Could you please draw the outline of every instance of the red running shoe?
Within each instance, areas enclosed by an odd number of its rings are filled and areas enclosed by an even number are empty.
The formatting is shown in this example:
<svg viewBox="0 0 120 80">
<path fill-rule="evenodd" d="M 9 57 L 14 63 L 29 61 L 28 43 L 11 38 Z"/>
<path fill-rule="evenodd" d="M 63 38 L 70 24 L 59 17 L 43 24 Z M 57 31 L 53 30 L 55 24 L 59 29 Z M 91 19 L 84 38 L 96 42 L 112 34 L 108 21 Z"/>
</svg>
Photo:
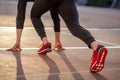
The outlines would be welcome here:
<svg viewBox="0 0 120 80">
<path fill-rule="evenodd" d="M 107 49 L 103 46 L 102 45 L 98 45 L 97 48 L 93 53 L 92 59 L 91 60 L 90 71 L 93 72 L 97 72 L 101 71 L 104 67 L 104 65 L 107 53 L 108 53 Z"/>
<path fill-rule="evenodd" d="M 51 48 L 51 43 L 49 42 L 45 43 L 47 44 L 42 44 L 38 51 L 37 50 L 38 54 L 45 54 L 52 51 Z"/>
</svg>

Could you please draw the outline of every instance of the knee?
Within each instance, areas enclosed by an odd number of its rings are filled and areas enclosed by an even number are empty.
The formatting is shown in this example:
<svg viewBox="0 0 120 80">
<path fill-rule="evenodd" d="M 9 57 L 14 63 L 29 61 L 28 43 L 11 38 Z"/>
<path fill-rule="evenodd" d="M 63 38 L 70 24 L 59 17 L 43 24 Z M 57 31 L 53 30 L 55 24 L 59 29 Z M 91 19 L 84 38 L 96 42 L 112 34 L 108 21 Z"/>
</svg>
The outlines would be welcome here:
<svg viewBox="0 0 120 80">
<path fill-rule="evenodd" d="M 31 20 L 35 18 L 35 13 L 31 11 L 31 12 L 30 16 Z"/>
<path fill-rule="evenodd" d="M 36 20 L 37 18 L 37 20 L 40 19 L 41 15 L 38 15 L 32 12 L 31 13 L 30 17 L 32 22 Z"/>
<path fill-rule="evenodd" d="M 60 19 L 58 18 L 53 18 L 53 22 L 56 23 L 60 23 Z"/>
<path fill-rule="evenodd" d="M 33 12 L 32 10 L 30 16 L 30 17 L 32 21 L 35 17 Z"/>
<path fill-rule="evenodd" d="M 83 27 L 79 26 L 81 25 L 76 25 L 73 27 L 69 27 L 69 29 L 72 35 L 77 37 L 78 36 L 81 34 L 83 34 L 83 29 L 84 31 Z"/>
</svg>

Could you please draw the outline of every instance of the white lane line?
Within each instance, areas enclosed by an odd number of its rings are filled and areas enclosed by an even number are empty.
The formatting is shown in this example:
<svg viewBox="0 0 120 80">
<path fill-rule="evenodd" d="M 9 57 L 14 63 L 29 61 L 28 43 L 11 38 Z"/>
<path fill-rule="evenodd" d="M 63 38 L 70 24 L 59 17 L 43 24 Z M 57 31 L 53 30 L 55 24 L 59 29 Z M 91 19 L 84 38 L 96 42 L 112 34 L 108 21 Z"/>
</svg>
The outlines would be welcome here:
<svg viewBox="0 0 120 80">
<path fill-rule="evenodd" d="M 120 30 L 120 28 L 113 28 L 109 29 L 105 28 L 87 28 L 85 29 L 92 30 L 116 30 L 114 31 Z M 16 29 L 16 27 L 1 27 L 0 25 L 0 29 Z M 47 27 L 44 29 L 49 30 L 53 30 L 53 27 Z M 24 29 L 34 29 L 34 27 L 24 27 Z M 63 30 L 68 30 L 68 28 L 60 28 Z"/>
<path fill-rule="evenodd" d="M 99 42 L 111 45 L 115 46 L 119 46 L 119 44 L 117 44 L 109 42 L 98 40 L 97 41 Z"/>
<path fill-rule="evenodd" d="M 106 28 L 86 28 L 89 30 L 112 30 L 116 31 L 120 30 L 120 28 L 110 28 L 112 29 Z"/>
<path fill-rule="evenodd" d="M 120 28 L 107 29 L 103 29 L 93 28 L 88 28 L 88 30 L 120 30 Z M 98 42 L 102 42 L 103 43 L 115 46 L 119 46 L 119 44 L 117 44 L 105 41 L 97 40 Z M 4 27 L 0 27 L 0 29 L 6 29 L 7 28 L 7 30 L 10 29 L 16 29 L 16 27 Z M 67 32 L 61 32 L 62 34 L 71 35 L 73 35 L 71 33 Z M 48 27 L 44 29 L 48 30 L 52 30 L 54 29 L 50 27 Z M 25 29 L 35 29 L 32 27 L 25 27 Z M 60 28 L 66 30 L 68 29 L 66 28 Z"/>
<path fill-rule="evenodd" d="M 111 69 L 104 69 L 104 71 L 111 71 L 120 70 L 120 68 L 115 68 Z"/>
<path fill-rule="evenodd" d="M 105 41 L 97 40 L 96 41 L 107 44 L 115 46 L 119 46 L 119 44 L 117 44 Z M 72 35 L 72 34 L 65 32 L 60 32 L 67 35 Z"/>
<path fill-rule="evenodd" d="M 69 72 L 71 71 L 66 72 L 62 72 L 50 73 L 42 73 L 30 74 L 22 75 L 18 75 L 17 78 L 27 77 L 25 76 L 30 77 L 44 76 L 52 76 L 59 75 L 63 75 L 76 74 L 86 73 L 90 73 L 90 71 L 88 70 L 83 70 L 79 71 L 73 71 Z M 119 71 L 120 69 L 120 68 L 115 68 L 111 69 L 106 69 L 102 70 L 102 72 L 111 71 Z M 0 78 L 4 78 L 2 79 L 7 78 L 14 78 L 14 76 L 7 76 L 5 77 L 4 76 L 0 77 Z"/>
<path fill-rule="evenodd" d="M 50 76 L 57 75 L 62 75 L 75 74 L 86 73 L 90 73 L 90 71 L 88 70 L 80 70 L 82 71 L 77 71 L 65 72 L 52 73 L 41 74 L 37 74 L 25 75 L 27 76 L 32 76 L 30 77 L 35 76 L 48 76 L 52 75 Z M 112 69 L 105 69 L 101 71 L 116 71 L 120 70 L 120 68 L 114 68 Z M 24 75 L 19 75 L 21 76 L 17 76 L 19 77 L 23 77 Z"/>
<path fill-rule="evenodd" d="M 87 47 L 62 47 L 69 50 L 74 50 L 77 49 L 75 50 L 82 49 L 90 49 Z M 105 46 L 106 48 L 111 49 L 119 49 L 120 47 L 120 46 Z M 21 48 L 24 50 L 35 50 L 40 48 L 32 47 L 34 48 Z M 8 48 L 0 48 L 0 50 L 6 50 L 10 48 Z"/>
<path fill-rule="evenodd" d="M 45 75 L 63 75 L 72 74 L 83 73 L 87 73 L 91 71 L 87 70 L 80 70 L 82 71 L 78 71 L 66 72 L 55 73 L 45 74 L 38 74 L 42 76 Z M 120 70 L 120 68 L 115 68 L 111 69 L 105 69 L 102 71 L 116 71 Z M 34 75 L 39 75 L 37 74 L 36 74 Z"/>
</svg>

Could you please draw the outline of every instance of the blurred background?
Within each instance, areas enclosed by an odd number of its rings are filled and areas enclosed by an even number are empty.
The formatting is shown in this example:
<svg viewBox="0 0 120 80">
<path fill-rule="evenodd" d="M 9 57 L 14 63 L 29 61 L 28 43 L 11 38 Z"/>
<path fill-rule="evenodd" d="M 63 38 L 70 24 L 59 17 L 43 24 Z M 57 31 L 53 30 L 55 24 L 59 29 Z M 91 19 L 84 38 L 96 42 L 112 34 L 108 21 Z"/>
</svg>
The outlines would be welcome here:
<svg viewBox="0 0 120 80">
<path fill-rule="evenodd" d="M 100 15 L 98 13 L 98 12 L 102 14 L 101 15 L 103 14 L 103 9 L 106 9 L 106 10 L 104 10 L 104 15 L 105 14 L 106 14 L 105 11 L 106 11 L 109 9 L 116 10 L 116 8 L 119 12 L 120 8 L 120 0 L 75 0 L 76 4 L 77 4 L 80 15 L 80 17 L 82 24 L 86 26 L 86 24 L 88 24 L 88 26 L 92 26 L 89 24 L 88 23 L 93 23 L 91 22 L 89 22 L 93 19 L 95 19 L 95 21 L 100 18 L 91 17 L 92 14 L 93 16 L 96 15 L 98 17 L 96 14 Z M 10 26 L 8 27 L 12 26 L 12 27 L 14 26 L 15 28 L 16 24 L 16 20 L 17 8 L 17 4 L 18 0 L 0 0 L 0 27 L 3 26 L 1 27 L 8 26 L 6 27 Z M 32 24 L 30 18 L 30 12 L 33 4 L 34 3 L 30 2 L 27 4 L 26 15 L 25 26 L 30 26 L 28 27 L 32 26 Z M 45 25 L 49 26 L 53 26 L 51 25 L 52 21 L 51 18 L 49 14 L 49 12 L 45 14 L 44 14 L 42 19 L 43 19 Z M 115 21 L 116 24 L 117 23 L 119 21 Z M 113 15 L 108 13 L 106 13 L 110 15 Z M 104 16 L 102 17 L 106 18 Z M 61 25 L 64 26 L 64 24 Z M 89 16 L 88 14 L 89 12 Z M 89 19 L 90 17 L 90 21 Z M 85 22 L 87 21 L 87 23 Z M 94 21 L 92 22 L 94 23 Z M 98 22 L 100 22 L 99 20 Z M 93 8 L 90 8 L 91 7 Z"/>
<path fill-rule="evenodd" d="M 102 7 L 109 7 L 116 8 L 120 8 L 120 0 L 75 0 L 75 2 L 79 5 L 93 6 Z M 17 0 L 0 0 L 0 4 L 1 3 L 5 1 L 19 1 Z"/>
<path fill-rule="evenodd" d="M 76 0 L 76 3 L 79 5 L 94 6 L 101 7 L 105 7 L 116 8 L 120 8 L 120 0 Z"/>
</svg>

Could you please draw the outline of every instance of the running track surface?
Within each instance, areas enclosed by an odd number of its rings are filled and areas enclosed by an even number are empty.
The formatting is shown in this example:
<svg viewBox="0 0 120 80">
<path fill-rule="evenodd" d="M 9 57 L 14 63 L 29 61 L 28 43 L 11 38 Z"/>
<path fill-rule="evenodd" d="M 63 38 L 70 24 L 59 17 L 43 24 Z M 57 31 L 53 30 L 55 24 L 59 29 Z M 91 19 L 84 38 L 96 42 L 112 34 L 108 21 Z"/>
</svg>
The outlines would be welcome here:
<svg viewBox="0 0 120 80">
<path fill-rule="evenodd" d="M 108 53 L 105 65 L 105 67 L 102 72 L 96 73 L 90 73 L 89 70 L 89 66 L 92 54 L 92 50 L 88 49 L 86 45 L 82 41 L 75 37 L 71 35 L 67 28 L 63 25 L 61 29 L 61 41 L 63 45 L 63 47 L 67 50 L 59 51 L 60 52 L 53 51 L 49 53 L 46 55 L 38 55 L 36 52 L 40 44 L 42 43 L 40 39 L 35 31 L 33 27 L 26 27 L 23 31 L 21 43 L 21 46 L 23 50 L 20 52 L 10 52 L 6 51 L 6 50 L 14 45 L 16 37 L 15 26 L 11 27 L 10 28 L 8 24 L 6 27 L 2 26 L 0 26 L 0 80 L 117 80 L 120 78 L 119 73 L 120 75 L 120 57 L 119 59 L 120 53 L 119 55 L 120 49 L 120 40 L 119 36 L 120 32 L 120 24 L 116 21 L 120 20 L 120 16 L 118 15 L 119 11 L 120 10 L 110 9 L 106 9 L 87 7 L 83 7 L 83 6 L 77 9 L 81 12 L 81 24 L 83 24 L 95 37 L 97 41 L 104 45 L 108 48 Z M 46 30 L 48 37 L 49 41 L 51 41 L 52 45 L 53 48 L 54 44 L 54 36 L 53 27 L 47 25 Z M 51 19 L 48 14 L 45 15 L 44 20 L 50 23 Z M 92 27 L 88 27 L 88 25 L 92 25 L 93 24 L 95 25 Z M 91 18 L 92 13 L 94 13 L 94 17 L 92 16 Z M 96 22 L 94 23 L 95 18 Z M 45 19 L 50 18 L 48 20 Z M 86 19 L 88 18 L 92 20 Z M 101 23 L 100 27 L 99 23 Z"/>
</svg>

